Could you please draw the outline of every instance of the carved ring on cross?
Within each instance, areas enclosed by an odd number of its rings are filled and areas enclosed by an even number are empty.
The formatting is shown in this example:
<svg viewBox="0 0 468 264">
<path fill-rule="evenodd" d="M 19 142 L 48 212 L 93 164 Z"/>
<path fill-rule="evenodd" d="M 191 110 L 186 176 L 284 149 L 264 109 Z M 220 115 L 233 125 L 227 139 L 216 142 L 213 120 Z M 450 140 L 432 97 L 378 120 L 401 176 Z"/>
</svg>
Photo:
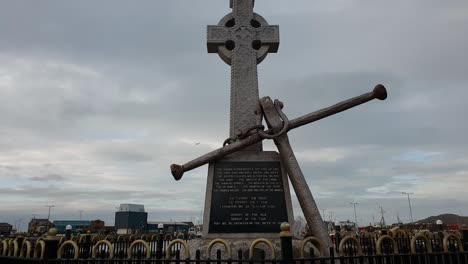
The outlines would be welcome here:
<svg viewBox="0 0 468 264">
<path fill-rule="evenodd" d="M 260 30 L 268 30 L 268 33 L 273 34 L 277 33 L 279 31 L 270 28 L 268 22 L 260 15 L 254 12 L 250 23 L 245 26 L 241 26 L 237 23 L 236 18 L 233 13 L 229 13 L 220 20 L 217 28 L 221 30 L 217 32 L 208 32 L 208 34 L 215 34 L 220 33 L 220 35 L 224 35 L 228 32 L 228 36 L 224 43 L 218 43 L 214 46 L 212 42 L 208 46 L 208 53 L 217 53 L 223 61 L 229 65 L 231 65 L 232 54 L 241 46 L 250 46 L 249 50 L 256 53 L 256 60 L 257 64 L 261 63 L 268 53 L 277 52 L 279 46 L 279 42 L 266 43 L 261 41 L 261 37 L 258 37 Z"/>
</svg>

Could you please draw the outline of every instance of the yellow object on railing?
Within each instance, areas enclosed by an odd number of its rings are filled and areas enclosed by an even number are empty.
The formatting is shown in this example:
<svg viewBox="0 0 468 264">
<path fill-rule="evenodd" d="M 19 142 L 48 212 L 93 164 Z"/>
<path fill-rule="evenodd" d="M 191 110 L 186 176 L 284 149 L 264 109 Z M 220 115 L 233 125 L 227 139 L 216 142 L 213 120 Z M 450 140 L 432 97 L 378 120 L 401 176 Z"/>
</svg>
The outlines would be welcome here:
<svg viewBox="0 0 468 264">
<path fill-rule="evenodd" d="M 173 236 L 172 235 L 168 233 L 169 234 L 167 234 L 164 236 L 164 240 L 168 241 L 172 241 L 173 240 Z"/>
<path fill-rule="evenodd" d="M 67 240 L 69 241 L 65 241 L 59 248 L 57 252 L 57 258 L 60 259 L 62 258 L 63 252 L 65 248 L 65 246 L 70 245 L 74 248 L 74 255 L 72 259 L 75 260 L 77 260 L 79 256 L 79 248 L 76 242 L 75 242 L 71 240 Z"/>
<path fill-rule="evenodd" d="M 133 248 L 136 245 L 141 244 L 145 247 L 146 251 L 146 257 L 149 258 L 151 253 L 150 250 L 149 244 L 146 241 L 142 240 L 136 240 L 132 242 L 128 250 L 128 258 L 132 258 L 133 252 L 132 253 Z"/>
<path fill-rule="evenodd" d="M 449 242 L 450 238 L 454 238 L 457 242 L 458 247 L 458 251 L 462 252 L 463 251 L 464 251 L 462 242 L 460 238 L 456 235 L 452 233 L 453 234 L 448 234 L 444 236 L 443 241 L 443 247 L 445 252 L 449 252 Z"/>
<path fill-rule="evenodd" d="M 100 245 L 104 244 L 107 245 L 109 254 L 109 258 L 107 259 L 113 259 L 114 255 L 114 249 L 112 244 L 107 240 L 100 240 L 93 246 L 92 251 L 92 258 L 95 259 L 97 255 L 97 249 L 98 249 Z"/>
<path fill-rule="evenodd" d="M 89 234 L 84 234 L 86 235 L 81 235 L 78 241 L 80 243 L 85 243 L 86 241 L 90 236 Z"/>
<path fill-rule="evenodd" d="M 154 234 L 152 235 L 151 236 L 150 242 L 151 241 L 157 241 L 159 236 L 157 235 L 159 234 Z"/>
<path fill-rule="evenodd" d="M 270 249 L 272 253 L 272 259 L 275 259 L 276 257 L 275 249 L 272 243 L 268 240 L 263 238 L 260 238 L 253 241 L 249 248 L 249 258 L 251 258 L 253 257 L 254 249 L 257 244 L 262 243 L 266 244 Z"/>
<path fill-rule="evenodd" d="M 306 244 L 310 242 L 313 245 L 320 251 L 320 256 L 325 256 L 325 249 L 324 245 L 320 242 L 320 240 L 314 237 L 307 237 L 301 241 L 300 248 L 300 253 L 302 258 L 306 257 L 305 256 L 305 248 Z"/>
<path fill-rule="evenodd" d="M 0 244 L 0 256 L 6 256 L 8 251 L 8 244 L 7 240 L 2 240 Z"/>
<path fill-rule="evenodd" d="M 101 238 L 99 235 L 92 235 L 91 239 L 91 243 L 94 244 L 95 244 L 102 239 Z"/>
<path fill-rule="evenodd" d="M 62 236 L 59 241 L 59 245 L 58 243 L 59 246 L 62 245 L 66 240 L 67 242 L 67 238 L 64 236 Z"/>
<path fill-rule="evenodd" d="M 190 249 L 187 243 L 183 240 L 179 239 L 175 239 L 170 242 L 166 249 L 166 259 L 170 259 L 171 255 L 171 250 L 174 245 L 178 243 L 180 243 L 184 248 L 185 253 L 185 257 L 186 259 L 190 259 Z"/>
<path fill-rule="evenodd" d="M 363 254 L 362 248 L 360 243 L 358 239 L 352 236 L 345 236 L 341 241 L 339 245 L 339 252 L 340 256 L 345 256 L 344 248 L 347 240 L 352 240 L 355 242 L 356 246 L 358 253 L 357 251 L 358 256 L 362 256 Z"/>
<path fill-rule="evenodd" d="M 389 235 L 384 235 L 380 237 L 379 238 L 376 243 L 376 254 L 378 255 L 382 255 L 382 244 L 384 240 L 390 240 L 392 244 L 393 252 L 394 254 L 398 254 L 398 249 L 397 242 Z"/>
<path fill-rule="evenodd" d="M 14 239 L 14 240 L 10 242 L 9 249 L 9 256 L 17 257 L 20 249 L 19 246 L 17 239 Z"/>
<path fill-rule="evenodd" d="M 32 248 L 32 242 L 27 239 L 26 238 L 23 242 L 20 252 L 19 258 L 20 257 L 27 258 L 31 258 Z"/>
<path fill-rule="evenodd" d="M 45 242 L 42 240 L 37 239 L 36 244 L 35 244 L 33 257 L 35 258 L 42 259 L 44 258 L 45 250 Z"/>
<path fill-rule="evenodd" d="M 389 230 L 389 234 L 391 237 L 395 239 L 396 238 L 404 238 L 408 237 L 408 234 L 404 231 L 398 227 L 396 227 Z"/>
<path fill-rule="evenodd" d="M 432 249 L 431 242 L 427 237 L 422 234 L 418 233 L 419 234 L 415 234 L 411 239 L 410 247 L 411 249 L 411 253 L 416 253 L 416 241 L 419 237 L 420 238 L 425 241 L 424 242 L 428 253 L 432 253 Z"/>
<path fill-rule="evenodd" d="M 216 244 L 220 244 L 224 245 L 228 258 L 232 258 L 231 252 L 231 248 L 226 240 L 220 239 L 214 239 L 214 240 L 210 242 L 207 248 L 206 254 L 208 259 L 211 255 L 211 253 L 212 247 Z"/>
</svg>

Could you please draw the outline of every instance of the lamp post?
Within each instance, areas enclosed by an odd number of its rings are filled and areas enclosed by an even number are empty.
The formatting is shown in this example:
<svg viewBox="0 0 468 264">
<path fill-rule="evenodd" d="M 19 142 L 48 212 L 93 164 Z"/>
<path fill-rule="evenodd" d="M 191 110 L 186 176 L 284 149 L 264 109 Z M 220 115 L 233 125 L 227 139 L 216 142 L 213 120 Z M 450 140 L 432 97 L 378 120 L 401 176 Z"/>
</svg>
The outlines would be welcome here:
<svg viewBox="0 0 468 264">
<path fill-rule="evenodd" d="M 357 219 L 356 209 L 356 205 L 360 203 L 354 202 L 349 203 L 352 204 L 354 208 L 355 223 L 357 229 L 358 226 Z"/>
<path fill-rule="evenodd" d="M 409 206 L 410 214 L 411 223 L 413 223 L 413 219 L 412 210 L 410 199 L 410 194 L 415 194 L 413 193 L 402 192 L 402 194 L 407 195 L 408 201 Z"/>
<path fill-rule="evenodd" d="M 20 228 L 22 220 L 21 217 L 20 219 L 16 219 L 15 222 L 15 224 L 14 228 L 18 234 L 20 232 Z"/>
<path fill-rule="evenodd" d="M 65 230 L 65 236 L 67 240 L 70 240 L 71 239 L 72 229 L 73 229 L 71 225 L 66 225 Z"/>
<path fill-rule="evenodd" d="M 18 221 L 17 233 L 18 232 L 20 232 L 21 227 L 21 223 L 23 219 L 20 218 Z"/>
<path fill-rule="evenodd" d="M 50 216 L 51 208 L 56 206 L 54 205 L 47 205 L 44 207 L 48 207 L 48 214 L 46 228 L 46 233 L 48 232 L 49 228 Z"/>
<path fill-rule="evenodd" d="M 156 258 L 159 260 L 161 260 L 163 255 L 163 248 L 164 230 L 164 225 L 163 223 L 159 223 L 158 226 L 159 232 L 158 236 L 158 240 L 156 254 Z M 157 262 L 158 264 L 162 262 Z"/>
</svg>

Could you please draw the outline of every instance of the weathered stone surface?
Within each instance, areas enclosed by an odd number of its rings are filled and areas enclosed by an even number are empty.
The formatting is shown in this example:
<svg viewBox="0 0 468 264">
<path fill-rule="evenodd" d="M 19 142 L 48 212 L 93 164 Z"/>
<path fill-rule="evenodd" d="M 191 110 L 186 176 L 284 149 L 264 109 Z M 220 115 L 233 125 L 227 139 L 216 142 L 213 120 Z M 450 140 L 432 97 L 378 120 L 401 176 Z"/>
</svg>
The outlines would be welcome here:
<svg viewBox="0 0 468 264">
<path fill-rule="evenodd" d="M 253 11 L 254 0 L 231 0 L 230 5 L 232 12 L 223 17 L 217 25 L 207 26 L 207 48 L 209 53 L 217 53 L 226 64 L 231 65 L 230 137 L 235 138 L 240 131 L 244 132 L 262 122 L 262 114 L 258 104 L 259 94 L 257 72 L 257 64 L 261 63 L 268 53 L 277 52 L 279 44 L 279 27 L 269 25 L 265 19 Z M 220 185 L 214 173 L 214 163 L 210 164 L 205 202 L 203 237 L 208 238 L 224 237 L 235 238 L 256 238 L 260 237 L 277 238 L 279 225 L 283 222 L 288 222 L 292 224 L 293 216 L 287 176 L 280 164 L 277 152 L 262 152 L 262 142 L 258 142 L 222 160 L 229 163 L 226 168 L 239 166 L 243 162 L 252 162 L 254 169 L 262 169 L 262 162 L 266 162 L 263 167 L 272 166 L 279 170 L 278 179 L 268 174 L 260 174 L 258 178 L 270 177 L 272 182 L 279 181 L 276 189 L 281 191 L 275 193 L 263 188 L 260 195 L 247 191 L 232 192 L 227 195 L 213 185 Z M 245 207 L 236 209 L 228 208 L 229 199 L 237 199 L 235 198 L 249 200 Z M 254 212 L 250 206 L 256 199 L 263 199 L 270 208 L 256 207 Z M 250 180 L 257 180 L 250 176 Z M 242 185 L 239 178 L 238 185 Z M 276 162 L 276 166 L 271 164 Z M 231 180 L 236 180 L 233 176 Z"/>
<path fill-rule="evenodd" d="M 254 0 L 231 0 L 232 13 L 227 15 L 215 26 L 208 26 L 207 33 L 207 47 L 209 53 L 218 53 L 223 60 L 231 66 L 230 137 L 235 137 L 238 131 L 243 131 L 256 125 L 261 124 L 261 112 L 258 106 L 259 93 L 258 88 L 257 65 L 265 58 L 268 53 L 277 52 L 279 44 L 279 26 L 270 26 L 263 17 L 253 12 Z M 262 151 L 262 143 L 260 142 L 246 149 L 252 151 Z"/>
</svg>

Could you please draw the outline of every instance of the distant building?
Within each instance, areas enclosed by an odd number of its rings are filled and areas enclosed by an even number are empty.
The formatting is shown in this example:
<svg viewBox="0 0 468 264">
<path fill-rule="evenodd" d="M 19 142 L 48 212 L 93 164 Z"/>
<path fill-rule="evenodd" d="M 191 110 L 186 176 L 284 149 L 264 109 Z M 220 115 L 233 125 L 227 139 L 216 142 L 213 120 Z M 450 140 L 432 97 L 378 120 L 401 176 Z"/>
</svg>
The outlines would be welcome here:
<svg viewBox="0 0 468 264">
<path fill-rule="evenodd" d="M 80 233 L 85 232 L 90 229 L 89 228 L 91 223 L 91 221 L 87 220 L 54 220 L 53 223 L 58 233 L 65 233 L 65 229 L 67 225 L 71 225 L 72 227 L 72 232 L 78 232 Z"/>
<path fill-rule="evenodd" d="M 96 220 L 92 220 L 90 223 L 89 231 L 93 232 L 91 233 L 96 233 L 105 232 L 106 230 L 105 226 L 105 222 L 101 220 L 97 219 Z"/>
<path fill-rule="evenodd" d="M 346 221 L 341 221 L 335 222 L 335 226 L 338 222 L 339 224 L 339 226 L 343 227 L 345 230 L 350 231 L 351 229 L 356 228 L 356 223 L 352 222 L 348 220 Z"/>
<path fill-rule="evenodd" d="M 103 233 L 106 231 L 105 226 L 105 222 L 101 220 L 97 219 L 98 220 L 91 220 L 93 221 L 85 220 L 57 220 L 53 221 L 53 223 L 59 234 L 60 233 L 65 233 L 65 229 L 67 225 L 71 225 L 72 227 L 72 232 L 85 233 L 89 231 L 92 233 L 98 233 L 102 232 Z"/>
<path fill-rule="evenodd" d="M 32 218 L 28 225 L 28 232 L 31 233 L 44 233 L 49 229 L 55 226 L 51 223 L 48 219 L 44 219 Z"/>
<path fill-rule="evenodd" d="M 11 234 L 12 230 L 13 229 L 11 224 L 5 223 L 0 223 L 0 235 L 5 236 L 9 236 Z"/>
<path fill-rule="evenodd" d="M 155 221 L 151 221 L 149 222 L 148 223 L 148 232 L 152 233 L 155 232 L 159 232 L 158 226 L 159 224 L 163 224 L 163 230 L 166 234 L 166 232 L 172 233 L 177 232 L 188 232 L 189 228 L 194 227 L 194 224 L 191 222 L 173 222 Z"/>
<path fill-rule="evenodd" d="M 144 205 L 130 204 L 121 204 L 119 208 L 121 210 L 115 213 L 115 228 L 118 234 L 122 234 L 141 233 L 145 232 L 147 229 L 147 221 L 148 213 L 144 211 Z"/>
</svg>

